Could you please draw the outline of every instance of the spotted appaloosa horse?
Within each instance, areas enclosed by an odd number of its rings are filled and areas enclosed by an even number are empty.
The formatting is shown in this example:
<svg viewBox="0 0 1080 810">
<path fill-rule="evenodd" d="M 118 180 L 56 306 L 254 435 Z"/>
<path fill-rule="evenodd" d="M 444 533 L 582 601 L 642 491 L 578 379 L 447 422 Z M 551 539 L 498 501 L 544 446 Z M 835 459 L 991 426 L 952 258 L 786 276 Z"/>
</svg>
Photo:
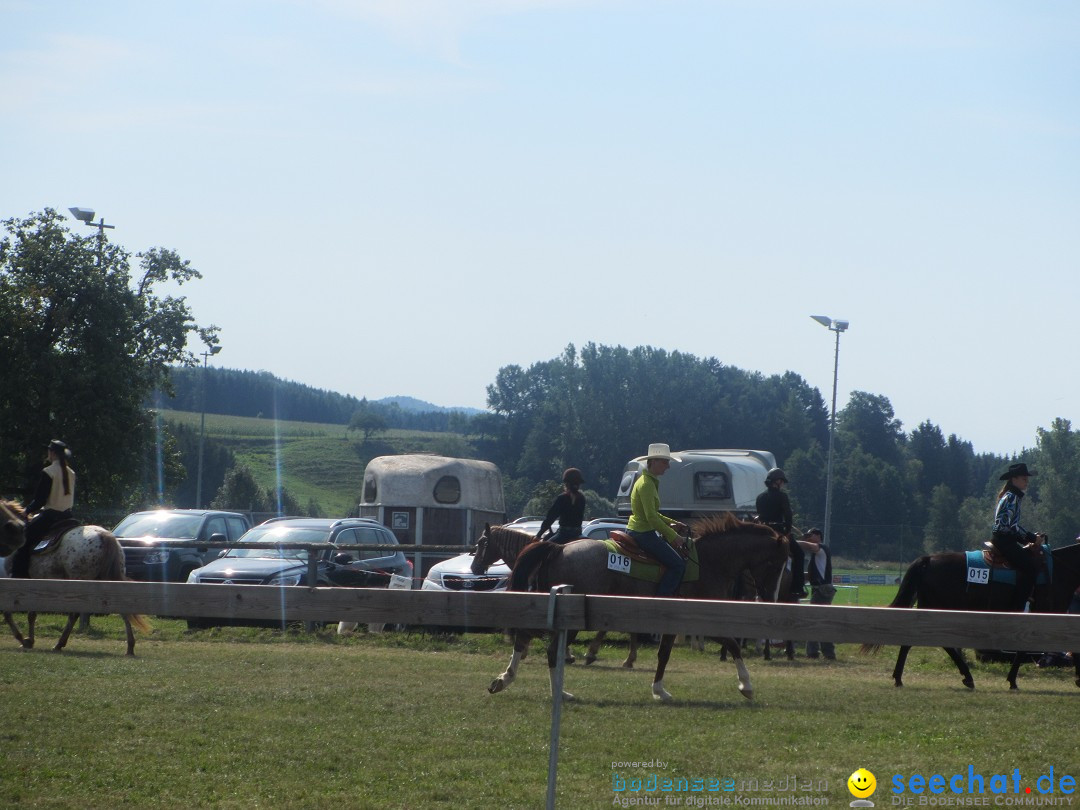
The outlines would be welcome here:
<svg viewBox="0 0 1080 810">
<path fill-rule="evenodd" d="M 31 579 L 125 580 L 124 555 L 119 542 L 113 534 L 98 526 L 80 526 L 65 532 L 57 548 L 45 554 L 32 554 L 29 571 Z M 25 535 L 25 513 L 20 504 L 10 501 L 0 501 L 0 557 L 5 557 L 5 570 L 10 574 L 13 552 L 22 545 Z M 4 612 L 3 618 L 24 650 L 33 648 L 36 612 L 28 612 L 28 633 L 24 639 L 10 612 Z M 133 625 L 143 631 L 151 629 L 144 616 L 137 614 L 122 614 L 127 636 L 127 655 L 134 655 L 135 637 L 132 629 Z M 65 646 L 79 614 L 71 612 L 66 626 L 53 650 L 60 651 Z"/>
<path fill-rule="evenodd" d="M 696 522 L 693 527 L 701 574 L 697 581 L 683 583 L 678 595 L 683 598 L 712 599 L 729 599 L 733 578 L 746 568 L 750 568 L 756 582 L 775 598 L 775 590 L 788 555 L 787 541 L 764 525 L 742 522 L 728 512 Z M 655 594 L 656 583 L 640 581 L 607 569 L 607 545 L 595 540 L 578 540 L 567 544 L 537 543 L 522 551 L 512 574 L 511 590 L 534 590 L 545 592 L 555 585 L 570 585 L 575 594 L 651 596 Z M 518 666 L 530 641 L 540 631 L 517 631 L 514 652 L 506 670 L 490 684 L 489 692 L 496 693 L 507 689 L 515 679 Z M 664 688 L 663 679 L 675 635 L 664 635 L 661 640 L 652 691 L 655 700 L 669 701 L 673 698 Z M 732 639 L 720 639 L 735 661 L 739 676 L 739 692 L 751 698 L 753 690 L 738 644 Z M 549 674 L 555 689 L 556 634 L 548 648 Z"/>
</svg>

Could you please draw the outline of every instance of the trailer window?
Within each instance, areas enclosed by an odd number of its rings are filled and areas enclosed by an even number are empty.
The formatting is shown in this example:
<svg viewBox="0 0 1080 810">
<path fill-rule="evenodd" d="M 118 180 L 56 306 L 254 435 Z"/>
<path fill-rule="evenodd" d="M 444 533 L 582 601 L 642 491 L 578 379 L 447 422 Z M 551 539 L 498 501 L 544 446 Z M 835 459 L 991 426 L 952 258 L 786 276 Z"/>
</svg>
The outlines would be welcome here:
<svg viewBox="0 0 1080 810">
<path fill-rule="evenodd" d="M 434 498 L 436 502 L 446 504 L 453 504 L 459 502 L 461 493 L 459 479 L 455 476 L 442 476 L 436 484 L 433 493 Z"/>
<path fill-rule="evenodd" d="M 722 472 L 711 471 L 713 472 L 695 472 L 695 497 L 700 500 L 729 500 L 731 496 L 727 475 Z"/>
<path fill-rule="evenodd" d="M 370 476 L 364 480 L 363 502 L 368 503 L 375 503 L 377 499 L 377 484 L 375 476 Z"/>
</svg>

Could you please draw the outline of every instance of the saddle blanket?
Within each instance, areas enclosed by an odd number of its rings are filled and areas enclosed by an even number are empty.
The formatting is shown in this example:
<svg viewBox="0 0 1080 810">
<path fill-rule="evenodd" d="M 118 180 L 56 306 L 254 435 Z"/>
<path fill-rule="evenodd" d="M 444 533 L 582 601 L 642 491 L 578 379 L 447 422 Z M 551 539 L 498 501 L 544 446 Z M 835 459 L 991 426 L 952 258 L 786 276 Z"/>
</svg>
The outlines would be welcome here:
<svg viewBox="0 0 1080 810">
<path fill-rule="evenodd" d="M 613 539 L 601 539 L 608 552 L 607 568 L 635 579 L 651 582 L 659 582 L 665 567 L 655 561 L 648 562 L 627 556 Z M 682 582 L 696 581 L 699 577 L 700 571 L 696 546 L 690 542 L 686 570 Z"/>
<path fill-rule="evenodd" d="M 997 566 L 991 568 L 981 550 L 971 550 L 966 552 L 967 584 L 984 584 L 997 583 L 1015 586 L 1016 582 L 1016 571 L 1012 568 Z M 1036 581 L 1038 585 L 1046 585 L 1052 576 L 1053 558 L 1047 546 L 1043 546 L 1042 555 L 1045 565 L 1039 572 Z"/>
</svg>

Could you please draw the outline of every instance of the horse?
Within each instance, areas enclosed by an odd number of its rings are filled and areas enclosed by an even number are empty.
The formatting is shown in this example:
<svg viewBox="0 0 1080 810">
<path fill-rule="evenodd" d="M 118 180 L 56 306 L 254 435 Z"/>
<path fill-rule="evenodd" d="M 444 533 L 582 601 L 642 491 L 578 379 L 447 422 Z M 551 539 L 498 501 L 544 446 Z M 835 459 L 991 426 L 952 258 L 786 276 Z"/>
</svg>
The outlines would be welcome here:
<svg viewBox="0 0 1080 810">
<path fill-rule="evenodd" d="M 1012 587 L 998 583 L 967 587 L 967 561 L 965 552 L 943 552 L 920 557 L 909 566 L 903 577 L 897 594 L 889 607 L 976 611 L 1008 611 L 1012 600 Z M 1053 549 L 1053 576 L 1051 584 L 1036 587 L 1034 611 L 1045 613 L 1064 613 L 1080 581 L 1080 543 Z M 957 648 L 943 648 L 956 665 L 965 687 L 974 690 L 974 680 L 961 650 Z M 892 676 L 896 687 L 903 687 L 902 676 L 910 646 L 901 646 Z M 1007 679 L 1011 690 L 1017 689 L 1016 676 L 1025 654 L 1016 651 Z M 877 652 L 882 645 L 865 644 L 860 648 L 863 653 Z M 1080 656 L 1074 656 L 1076 668 L 1076 685 L 1080 687 Z"/>
<path fill-rule="evenodd" d="M 55 549 L 45 554 L 31 555 L 29 577 L 35 579 L 114 580 L 126 581 L 123 550 L 116 537 L 102 527 L 90 525 L 72 528 L 62 535 Z M 26 515 L 21 505 L 12 501 L 0 501 L 0 557 L 6 558 L 4 565 L 9 576 L 14 552 L 24 543 Z M 28 633 L 24 638 L 9 611 L 3 613 L 4 620 L 10 628 L 16 641 L 25 649 L 33 649 L 36 612 L 27 613 L 28 621 Z M 133 657 L 135 642 L 133 626 L 144 632 L 149 631 L 150 626 L 145 617 L 139 614 L 121 614 L 125 625 L 128 655 Z M 53 649 L 58 652 L 63 649 L 79 616 L 78 612 L 69 614 L 67 624 Z"/>
<path fill-rule="evenodd" d="M 485 524 L 485 528 L 478 541 L 471 570 L 474 575 L 483 575 L 491 565 L 501 559 L 504 563 L 512 568 L 522 550 L 529 545 L 537 541 L 534 535 L 516 528 L 511 525 L 497 525 Z M 585 665 L 590 665 L 598 659 L 598 654 L 603 642 L 606 638 L 606 631 L 598 631 L 586 650 Z M 620 666 L 629 669 L 633 668 L 638 652 L 638 635 L 631 632 L 628 655 Z M 575 659 L 568 647 L 566 663 L 573 663 Z M 702 645 L 695 649 L 704 649 Z"/>
<path fill-rule="evenodd" d="M 756 580 L 773 598 L 788 554 L 787 541 L 765 525 L 743 522 L 728 512 L 696 521 L 693 527 L 700 568 L 699 580 L 681 584 L 678 595 L 684 598 L 709 599 L 729 599 L 733 580 L 744 568 L 750 568 Z M 594 540 L 577 540 L 564 545 L 538 542 L 522 551 L 513 570 L 510 589 L 516 591 L 534 590 L 545 591 L 556 585 L 570 585 L 574 593 L 590 595 L 618 595 L 651 596 L 655 594 L 656 584 L 635 579 L 608 569 L 608 549 L 604 543 Z M 515 679 L 518 666 L 531 639 L 543 631 L 523 630 L 515 634 L 514 652 L 507 669 L 490 684 L 488 691 L 493 694 L 506 690 Z M 652 684 L 652 694 L 657 701 L 669 702 L 674 698 L 664 689 L 663 679 L 675 636 L 666 633 L 661 639 L 658 652 L 658 664 Z M 735 661 L 739 677 L 739 692 L 749 699 L 753 697 L 753 688 L 738 645 L 732 638 L 720 639 Z M 551 689 L 555 690 L 556 635 L 552 634 L 547 652 Z M 573 699 L 572 695 L 564 692 L 564 698 Z"/>
</svg>

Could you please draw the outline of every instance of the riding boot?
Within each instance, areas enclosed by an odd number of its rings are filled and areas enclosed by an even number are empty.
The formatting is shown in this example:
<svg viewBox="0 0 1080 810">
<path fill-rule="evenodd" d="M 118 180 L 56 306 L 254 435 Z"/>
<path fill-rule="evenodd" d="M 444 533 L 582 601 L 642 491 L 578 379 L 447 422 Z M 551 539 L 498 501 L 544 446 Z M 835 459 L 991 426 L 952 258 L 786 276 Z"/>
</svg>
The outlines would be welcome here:
<svg viewBox="0 0 1080 810">
<path fill-rule="evenodd" d="M 11 574 L 11 578 L 29 578 L 29 573 L 30 556 L 32 549 L 31 542 L 28 540 L 14 553 L 13 558 Z"/>
</svg>

